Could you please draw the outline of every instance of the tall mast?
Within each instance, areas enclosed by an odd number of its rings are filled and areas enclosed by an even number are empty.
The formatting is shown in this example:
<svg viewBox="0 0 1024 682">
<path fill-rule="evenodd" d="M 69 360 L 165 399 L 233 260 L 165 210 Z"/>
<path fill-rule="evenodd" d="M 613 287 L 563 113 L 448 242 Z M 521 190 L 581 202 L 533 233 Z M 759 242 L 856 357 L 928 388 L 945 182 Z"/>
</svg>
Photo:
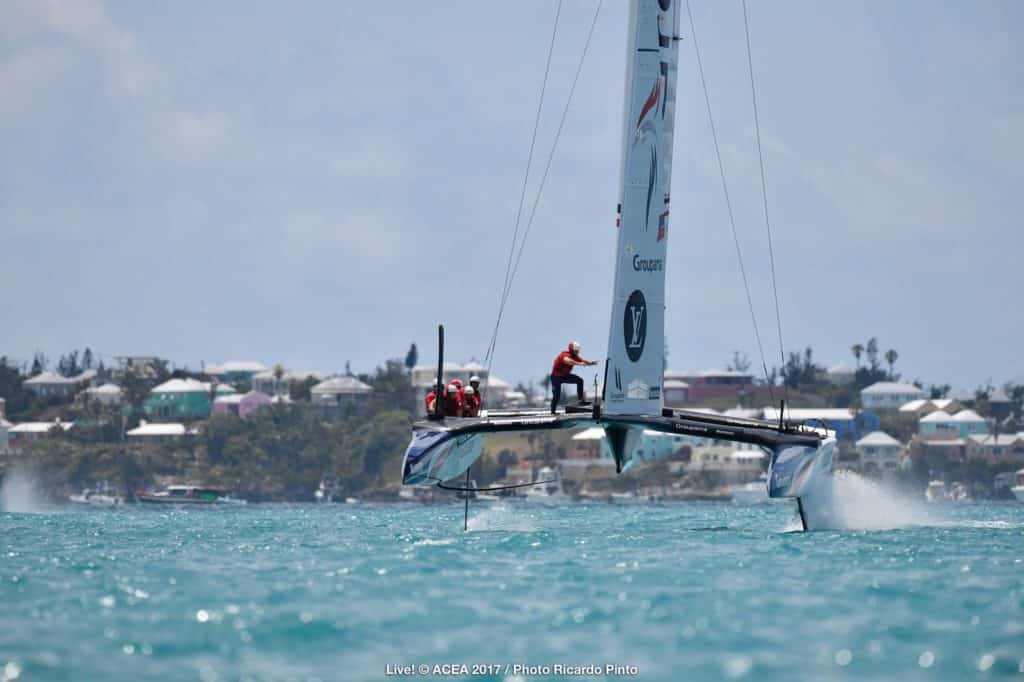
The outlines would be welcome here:
<svg viewBox="0 0 1024 682">
<path fill-rule="evenodd" d="M 616 264 L 608 347 L 608 360 L 604 391 L 605 414 L 660 414 L 663 403 L 665 284 L 671 168 L 675 111 L 679 15 L 678 0 L 630 0 L 624 112 L 617 229 Z"/>
</svg>

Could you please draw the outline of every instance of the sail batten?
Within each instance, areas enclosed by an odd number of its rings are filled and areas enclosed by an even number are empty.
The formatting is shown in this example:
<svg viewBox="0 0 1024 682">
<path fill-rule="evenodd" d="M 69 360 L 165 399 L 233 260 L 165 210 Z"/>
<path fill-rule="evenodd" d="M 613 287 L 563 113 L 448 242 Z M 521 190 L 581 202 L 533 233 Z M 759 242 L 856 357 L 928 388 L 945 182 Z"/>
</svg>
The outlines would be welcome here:
<svg viewBox="0 0 1024 682">
<path fill-rule="evenodd" d="M 679 22 L 677 3 L 672 0 L 632 0 L 630 8 L 630 31 L 627 48 L 627 66 L 617 227 L 616 266 L 608 346 L 608 369 L 604 392 L 604 412 L 611 415 L 659 415 L 663 404 L 665 281 L 678 48 L 676 39 Z"/>
</svg>

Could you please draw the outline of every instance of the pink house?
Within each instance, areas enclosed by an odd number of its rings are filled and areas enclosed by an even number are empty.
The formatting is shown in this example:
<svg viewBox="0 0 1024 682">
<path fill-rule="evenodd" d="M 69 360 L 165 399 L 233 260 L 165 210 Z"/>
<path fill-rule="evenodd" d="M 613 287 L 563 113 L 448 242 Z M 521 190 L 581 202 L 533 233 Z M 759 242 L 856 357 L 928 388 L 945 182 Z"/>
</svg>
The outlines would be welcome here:
<svg viewBox="0 0 1024 682">
<path fill-rule="evenodd" d="M 249 393 L 224 395 L 218 397 L 213 401 L 212 414 L 223 414 L 232 413 L 242 418 L 246 417 L 251 413 L 263 407 L 271 404 L 271 396 L 258 391 L 250 391 Z"/>
</svg>

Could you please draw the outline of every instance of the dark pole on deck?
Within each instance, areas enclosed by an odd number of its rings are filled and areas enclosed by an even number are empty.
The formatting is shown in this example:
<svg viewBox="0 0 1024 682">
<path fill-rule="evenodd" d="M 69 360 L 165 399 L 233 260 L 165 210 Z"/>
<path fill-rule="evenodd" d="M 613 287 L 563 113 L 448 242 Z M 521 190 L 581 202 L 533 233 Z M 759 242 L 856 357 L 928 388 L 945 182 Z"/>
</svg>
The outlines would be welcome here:
<svg viewBox="0 0 1024 682">
<path fill-rule="evenodd" d="M 443 419 L 442 405 L 444 349 L 444 326 L 442 324 L 438 326 L 438 364 L 436 380 L 434 419 Z"/>
<path fill-rule="evenodd" d="M 468 514 L 470 490 L 470 468 L 467 468 L 466 473 L 466 478 L 464 496 L 465 494 L 464 519 L 464 532 L 468 531 Z"/>
</svg>

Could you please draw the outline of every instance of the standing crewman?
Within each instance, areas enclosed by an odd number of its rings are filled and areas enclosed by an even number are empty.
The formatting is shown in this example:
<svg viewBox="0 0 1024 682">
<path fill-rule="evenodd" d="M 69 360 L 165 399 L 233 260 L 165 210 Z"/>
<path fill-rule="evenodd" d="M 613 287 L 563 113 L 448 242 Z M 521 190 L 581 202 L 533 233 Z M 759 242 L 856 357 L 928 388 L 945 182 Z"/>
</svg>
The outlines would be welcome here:
<svg viewBox="0 0 1024 682">
<path fill-rule="evenodd" d="M 553 395 L 551 405 L 551 413 L 555 414 L 561 394 L 562 385 L 566 383 L 573 383 L 576 387 L 579 404 L 587 404 L 585 398 L 582 378 L 572 373 L 573 366 L 589 366 L 598 365 L 597 361 L 584 360 L 579 354 L 580 344 L 572 340 L 568 345 L 568 349 L 560 352 L 554 361 L 550 378 L 551 386 Z"/>
</svg>

